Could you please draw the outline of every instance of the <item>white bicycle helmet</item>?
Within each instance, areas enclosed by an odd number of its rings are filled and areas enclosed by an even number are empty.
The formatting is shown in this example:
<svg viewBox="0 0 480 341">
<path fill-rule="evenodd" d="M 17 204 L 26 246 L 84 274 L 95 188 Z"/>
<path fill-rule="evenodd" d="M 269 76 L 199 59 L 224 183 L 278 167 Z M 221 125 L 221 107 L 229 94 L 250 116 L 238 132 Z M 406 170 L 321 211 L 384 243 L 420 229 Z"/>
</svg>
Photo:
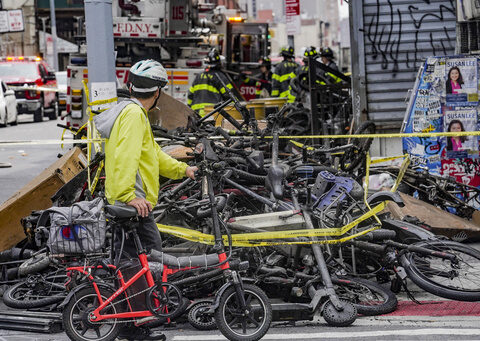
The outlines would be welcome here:
<svg viewBox="0 0 480 341">
<path fill-rule="evenodd" d="M 149 58 L 148 60 L 143 60 L 136 63 L 131 67 L 129 72 L 128 81 L 130 85 L 131 90 L 138 92 L 152 92 L 164 87 L 168 82 L 168 78 L 167 73 L 163 66 L 158 62 Z"/>
</svg>

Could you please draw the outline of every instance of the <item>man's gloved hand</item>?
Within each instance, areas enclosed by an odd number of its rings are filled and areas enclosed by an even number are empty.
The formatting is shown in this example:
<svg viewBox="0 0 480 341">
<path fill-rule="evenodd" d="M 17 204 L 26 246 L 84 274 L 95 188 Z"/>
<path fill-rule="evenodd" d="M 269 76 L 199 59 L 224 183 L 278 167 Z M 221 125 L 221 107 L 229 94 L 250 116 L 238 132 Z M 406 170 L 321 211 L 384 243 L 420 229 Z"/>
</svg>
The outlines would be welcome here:
<svg viewBox="0 0 480 341">
<path fill-rule="evenodd" d="M 139 215 L 143 217 L 147 217 L 148 216 L 150 211 L 152 211 L 152 206 L 150 202 L 143 198 L 138 197 L 134 199 L 127 203 L 127 205 L 132 206 L 136 208 Z"/>
<path fill-rule="evenodd" d="M 189 166 L 188 168 L 187 166 L 186 173 L 185 171 L 187 177 L 192 178 L 190 179 L 195 180 L 195 173 L 198 169 L 198 167 L 194 166 Z"/>
</svg>

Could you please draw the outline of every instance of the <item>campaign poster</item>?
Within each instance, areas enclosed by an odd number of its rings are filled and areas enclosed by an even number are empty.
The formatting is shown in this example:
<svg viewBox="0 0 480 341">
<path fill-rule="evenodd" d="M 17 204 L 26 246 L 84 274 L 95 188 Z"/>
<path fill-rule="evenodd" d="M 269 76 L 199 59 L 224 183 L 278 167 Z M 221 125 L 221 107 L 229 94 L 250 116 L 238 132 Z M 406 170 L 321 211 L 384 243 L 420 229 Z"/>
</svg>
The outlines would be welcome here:
<svg viewBox="0 0 480 341">
<path fill-rule="evenodd" d="M 477 111 L 476 107 L 458 108 L 459 107 L 453 109 L 449 108 L 444 110 L 444 132 L 461 132 L 476 131 L 477 127 Z M 478 140 L 477 136 L 450 136 L 445 138 L 446 151 L 445 156 L 447 159 L 460 158 L 478 158 Z"/>
<path fill-rule="evenodd" d="M 466 57 L 464 58 L 447 58 L 445 64 L 445 90 L 446 104 L 451 106 L 454 105 L 461 106 L 478 105 L 478 73 L 477 58 L 470 58 Z"/>
</svg>

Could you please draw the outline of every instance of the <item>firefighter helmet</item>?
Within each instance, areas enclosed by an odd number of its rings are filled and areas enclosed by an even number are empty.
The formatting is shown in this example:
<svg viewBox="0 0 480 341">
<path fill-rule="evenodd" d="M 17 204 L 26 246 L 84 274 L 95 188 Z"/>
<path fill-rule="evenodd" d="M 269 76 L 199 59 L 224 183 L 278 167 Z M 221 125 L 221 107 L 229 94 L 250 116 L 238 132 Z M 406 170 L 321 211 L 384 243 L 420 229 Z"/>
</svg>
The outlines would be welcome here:
<svg viewBox="0 0 480 341">
<path fill-rule="evenodd" d="M 309 59 L 307 58 L 312 57 L 314 58 L 318 56 L 318 53 L 315 47 L 314 46 L 310 46 L 305 49 L 304 55 L 304 59 Z"/>
<path fill-rule="evenodd" d="M 328 58 L 333 59 L 334 57 L 333 51 L 328 47 L 326 47 L 322 49 L 320 55 L 321 57 L 325 57 Z"/>
<path fill-rule="evenodd" d="M 284 57 L 289 58 L 293 58 L 294 56 L 294 48 L 292 46 L 288 46 L 286 47 L 282 47 L 280 54 Z"/>
<path fill-rule="evenodd" d="M 217 49 L 216 48 L 212 48 L 208 53 L 206 59 L 205 57 L 204 62 L 208 65 L 220 65 L 221 61 L 220 55 Z"/>
</svg>

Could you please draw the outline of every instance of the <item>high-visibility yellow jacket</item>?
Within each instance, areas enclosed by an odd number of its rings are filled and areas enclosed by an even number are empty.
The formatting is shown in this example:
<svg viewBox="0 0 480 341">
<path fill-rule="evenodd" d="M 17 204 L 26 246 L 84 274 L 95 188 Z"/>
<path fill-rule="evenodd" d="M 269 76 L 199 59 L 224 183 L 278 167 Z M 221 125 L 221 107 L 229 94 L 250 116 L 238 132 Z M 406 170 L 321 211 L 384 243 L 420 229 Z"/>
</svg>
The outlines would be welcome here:
<svg viewBox="0 0 480 341">
<path fill-rule="evenodd" d="M 137 100 L 128 100 L 119 103 L 114 107 L 95 117 L 95 124 L 102 137 L 106 138 L 105 147 L 106 196 L 109 204 L 122 203 L 127 203 L 137 197 L 144 198 L 150 202 L 154 207 L 157 203 L 159 190 L 159 175 L 173 179 L 183 178 L 188 165 L 178 161 L 162 151 L 159 145 L 155 142 L 146 111 Z"/>
<path fill-rule="evenodd" d="M 187 104 L 202 117 L 206 114 L 204 111 L 205 106 L 210 105 L 214 105 L 227 99 L 228 97 L 226 93 L 227 91 L 220 81 L 220 77 L 222 79 L 228 89 L 232 90 L 233 86 L 221 70 L 211 68 L 207 68 L 205 71 L 197 75 L 189 90 L 187 100 Z"/>
<path fill-rule="evenodd" d="M 272 77 L 272 88 L 271 97 L 289 97 L 289 88 L 290 80 L 296 77 L 295 71 L 299 66 L 298 64 L 292 61 L 284 60 L 275 66 L 274 71 Z"/>
</svg>

